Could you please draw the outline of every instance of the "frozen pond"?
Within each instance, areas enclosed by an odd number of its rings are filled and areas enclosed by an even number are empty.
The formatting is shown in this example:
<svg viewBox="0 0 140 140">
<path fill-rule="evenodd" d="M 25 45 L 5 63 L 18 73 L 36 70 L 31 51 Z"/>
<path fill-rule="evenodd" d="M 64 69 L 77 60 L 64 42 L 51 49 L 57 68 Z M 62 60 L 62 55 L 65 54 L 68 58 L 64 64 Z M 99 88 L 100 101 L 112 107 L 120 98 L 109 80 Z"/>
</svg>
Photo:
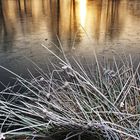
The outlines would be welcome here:
<svg viewBox="0 0 140 140">
<path fill-rule="evenodd" d="M 0 3 L 0 65 L 1 65 L 19 74 L 26 75 L 28 69 L 34 73 L 33 65 L 31 63 L 28 59 L 34 62 L 40 67 L 44 69 L 48 63 L 48 58 L 53 60 L 52 56 L 40 45 L 44 44 L 52 50 L 59 55 L 59 52 L 54 44 L 60 47 L 58 40 L 58 37 L 62 44 L 65 53 L 70 55 L 74 54 L 78 55 L 87 56 L 88 55 L 92 57 L 92 52 L 94 48 L 97 52 L 97 54 L 102 54 L 111 55 L 112 52 L 115 52 L 119 54 L 122 53 L 122 49 L 126 54 L 126 55 L 130 53 L 135 56 L 139 59 L 140 49 L 140 0 L 1 0 Z M 6 72 L 0 68 L 0 82 L 8 83 L 10 75 Z"/>
</svg>

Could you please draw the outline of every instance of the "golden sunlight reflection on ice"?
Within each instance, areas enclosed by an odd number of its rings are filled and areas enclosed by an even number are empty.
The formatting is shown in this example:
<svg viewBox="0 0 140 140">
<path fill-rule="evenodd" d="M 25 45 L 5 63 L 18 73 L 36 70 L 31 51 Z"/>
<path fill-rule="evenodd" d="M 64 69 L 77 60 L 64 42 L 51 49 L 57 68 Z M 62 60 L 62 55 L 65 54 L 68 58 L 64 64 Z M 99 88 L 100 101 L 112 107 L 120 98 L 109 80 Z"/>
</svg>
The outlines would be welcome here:
<svg viewBox="0 0 140 140">
<path fill-rule="evenodd" d="M 79 0 L 80 4 L 80 8 L 78 9 L 80 9 L 79 13 L 80 17 L 80 23 L 83 28 L 85 26 L 86 16 L 87 8 L 86 10 L 87 6 L 86 7 L 87 0 Z"/>
</svg>

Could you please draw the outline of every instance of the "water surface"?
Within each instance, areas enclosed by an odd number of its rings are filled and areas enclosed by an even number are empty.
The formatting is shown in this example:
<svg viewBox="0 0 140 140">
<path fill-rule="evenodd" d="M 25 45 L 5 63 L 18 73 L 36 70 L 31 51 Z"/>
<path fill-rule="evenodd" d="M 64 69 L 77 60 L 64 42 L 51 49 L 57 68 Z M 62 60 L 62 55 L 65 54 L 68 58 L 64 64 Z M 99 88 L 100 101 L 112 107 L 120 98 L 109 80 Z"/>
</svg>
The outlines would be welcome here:
<svg viewBox="0 0 140 140">
<path fill-rule="evenodd" d="M 58 39 L 60 40 L 63 48 L 66 54 L 73 55 L 73 54 L 92 57 L 92 53 L 94 49 L 97 51 L 97 54 L 102 54 L 111 55 L 113 51 L 119 54 L 123 51 L 128 55 L 130 53 L 135 56 L 139 59 L 140 49 L 140 0 L 1 0 L 0 3 L 0 65 L 1 65 L 19 74 L 26 75 L 28 69 L 34 73 L 33 66 L 28 59 L 32 60 L 38 65 L 44 69 L 45 69 L 48 63 L 48 58 L 53 61 L 52 55 L 45 50 L 40 44 L 44 44 L 52 50 L 59 55 L 61 55 L 57 48 L 54 44 L 60 47 Z M 0 68 L 0 81 L 7 83 L 9 80 L 10 75 L 6 72 Z"/>
</svg>

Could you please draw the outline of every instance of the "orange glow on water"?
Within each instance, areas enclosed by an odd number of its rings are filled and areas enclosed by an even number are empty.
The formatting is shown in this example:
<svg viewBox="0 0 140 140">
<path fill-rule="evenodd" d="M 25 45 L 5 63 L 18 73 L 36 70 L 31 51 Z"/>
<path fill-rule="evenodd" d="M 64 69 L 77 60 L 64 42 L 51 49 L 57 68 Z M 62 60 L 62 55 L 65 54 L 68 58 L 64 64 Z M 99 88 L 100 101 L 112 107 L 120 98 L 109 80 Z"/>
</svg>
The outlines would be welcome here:
<svg viewBox="0 0 140 140">
<path fill-rule="evenodd" d="M 84 28 L 85 24 L 86 16 L 87 8 L 86 3 L 88 2 L 85 0 L 81 0 L 79 1 L 80 3 L 79 7 L 80 5 L 80 15 L 79 13 L 80 17 L 80 22 L 81 26 L 83 26 Z"/>
</svg>

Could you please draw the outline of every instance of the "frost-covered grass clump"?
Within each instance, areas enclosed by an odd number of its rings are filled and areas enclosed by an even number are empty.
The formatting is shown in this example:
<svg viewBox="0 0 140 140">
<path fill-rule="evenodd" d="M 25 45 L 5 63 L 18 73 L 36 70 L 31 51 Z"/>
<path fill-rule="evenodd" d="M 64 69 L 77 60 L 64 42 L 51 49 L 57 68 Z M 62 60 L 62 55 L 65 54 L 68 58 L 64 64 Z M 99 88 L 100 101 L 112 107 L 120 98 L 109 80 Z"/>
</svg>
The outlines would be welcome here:
<svg viewBox="0 0 140 140">
<path fill-rule="evenodd" d="M 139 121 L 140 117 L 140 87 L 139 64 L 134 69 L 131 57 L 118 61 L 113 58 L 111 63 L 105 61 L 99 62 L 95 56 L 96 63 L 91 64 L 82 65 L 80 61 L 73 59 L 72 63 L 65 57 L 62 59 L 49 50 L 59 61 L 59 65 L 52 64 L 53 68 L 49 75 L 40 71 L 40 77 L 34 77 L 31 73 L 32 79 L 29 81 L 13 73 L 17 78 L 16 84 L 12 87 L 8 87 L 0 93 L 0 140 L 2 139 L 16 137 L 34 139 L 40 139 L 49 136 L 60 136 L 62 133 L 65 140 L 76 138 L 80 140 L 84 138 L 85 135 L 87 140 L 89 136 L 95 139 L 120 140 L 126 139 L 128 140 L 133 139 L 135 140 L 140 139 L 140 125 Z M 14 87 L 21 85 L 22 91 L 13 91 Z"/>
</svg>

